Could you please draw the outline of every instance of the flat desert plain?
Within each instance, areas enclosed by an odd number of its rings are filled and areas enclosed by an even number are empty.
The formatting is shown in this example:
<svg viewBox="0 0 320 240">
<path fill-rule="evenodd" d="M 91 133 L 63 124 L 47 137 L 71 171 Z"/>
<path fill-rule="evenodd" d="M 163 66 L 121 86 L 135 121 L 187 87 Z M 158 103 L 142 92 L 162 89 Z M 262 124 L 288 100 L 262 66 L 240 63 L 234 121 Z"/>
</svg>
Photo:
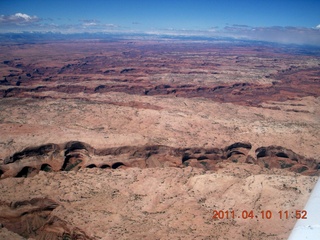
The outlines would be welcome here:
<svg viewBox="0 0 320 240">
<path fill-rule="evenodd" d="M 0 239 L 286 239 L 298 218 L 318 213 L 305 212 L 303 208 L 320 174 L 320 58 L 319 49 L 311 51 L 295 46 L 280 46 L 264 43 L 209 41 L 163 40 L 90 40 L 0 44 Z"/>
</svg>

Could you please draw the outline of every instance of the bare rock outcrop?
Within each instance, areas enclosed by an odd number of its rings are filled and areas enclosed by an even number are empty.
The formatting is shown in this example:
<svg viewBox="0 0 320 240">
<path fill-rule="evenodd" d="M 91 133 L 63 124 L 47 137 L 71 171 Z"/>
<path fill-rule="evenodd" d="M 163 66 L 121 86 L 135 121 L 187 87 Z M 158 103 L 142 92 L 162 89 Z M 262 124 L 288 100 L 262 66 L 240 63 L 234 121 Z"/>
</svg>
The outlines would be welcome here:
<svg viewBox="0 0 320 240">
<path fill-rule="evenodd" d="M 47 198 L 32 198 L 34 199 L 7 203 L 0 203 L 1 214 L 0 217 L 0 221 L 5 228 L 20 235 L 25 238 L 34 238 L 38 240 L 59 239 L 91 239 L 84 232 L 77 228 L 72 226 L 65 221 L 53 215 L 52 216 L 52 211 L 60 205 L 56 202 Z"/>
<path fill-rule="evenodd" d="M 77 141 L 72 141 L 62 144 L 48 144 L 37 147 L 30 147 L 5 158 L 0 165 L 0 172 L 1 178 L 12 177 L 31 177 L 35 175 L 40 171 L 76 171 L 81 168 L 93 168 L 112 169 L 132 167 L 144 168 L 161 167 L 184 167 L 188 166 L 200 168 L 207 170 L 216 170 L 216 164 L 223 161 L 227 161 L 238 163 L 256 164 L 262 167 L 286 169 L 290 171 L 307 175 L 319 175 L 320 165 L 319 161 L 312 159 L 308 159 L 295 153 L 291 150 L 278 146 L 261 147 L 255 150 L 256 154 L 256 158 L 248 154 L 252 147 L 251 143 L 245 142 L 237 142 L 224 148 L 175 148 L 161 145 L 141 146 L 126 146 L 100 149 L 96 149 L 88 144 Z"/>
<path fill-rule="evenodd" d="M 291 150 L 278 146 L 271 146 L 267 147 L 261 147 L 256 150 L 257 161 L 259 165 L 269 168 L 276 168 L 287 169 L 294 172 L 301 173 L 308 175 L 316 175 L 320 168 L 320 163 L 314 159 L 307 159 L 302 156 L 297 154 Z"/>
</svg>

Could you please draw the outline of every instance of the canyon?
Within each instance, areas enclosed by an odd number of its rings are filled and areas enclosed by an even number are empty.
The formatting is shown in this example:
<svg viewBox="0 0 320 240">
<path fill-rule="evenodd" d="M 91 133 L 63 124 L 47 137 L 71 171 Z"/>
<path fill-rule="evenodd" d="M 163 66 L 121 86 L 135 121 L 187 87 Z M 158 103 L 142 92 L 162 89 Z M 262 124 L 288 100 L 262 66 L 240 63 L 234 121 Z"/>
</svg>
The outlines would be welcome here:
<svg viewBox="0 0 320 240">
<path fill-rule="evenodd" d="M 0 43 L 0 158 L 0 238 L 7 239 L 117 239 L 286 239 L 294 225 L 297 211 L 301 212 L 320 174 L 320 97 L 320 55 L 318 50 L 304 51 L 303 46 L 276 45 L 265 43 L 246 42 L 169 40 L 81 40 L 34 43 Z M 219 219 L 213 218 L 213 211 L 225 212 Z M 261 217 L 266 210 L 273 213 L 269 219 Z M 290 213 L 286 219 L 278 214 L 285 211 Z M 236 214 L 225 216 L 226 211 Z M 252 218 L 247 216 L 252 211 Z"/>
</svg>

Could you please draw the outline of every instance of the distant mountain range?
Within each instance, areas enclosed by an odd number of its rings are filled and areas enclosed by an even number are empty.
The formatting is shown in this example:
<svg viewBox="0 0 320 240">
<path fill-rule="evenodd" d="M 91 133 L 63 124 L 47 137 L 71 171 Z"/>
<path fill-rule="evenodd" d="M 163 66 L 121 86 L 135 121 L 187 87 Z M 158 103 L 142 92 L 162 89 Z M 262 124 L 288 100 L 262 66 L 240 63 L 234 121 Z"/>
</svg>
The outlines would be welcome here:
<svg viewBox="0 0 320 240">
<path fill-rule="evenodd" d="M 287 50 L 291 53 L 320 56 L 320 46 L 289 44 L 275 43 L 266 41 L 256 40 L 240 39 L 229 37 L 217 37 L 185 35 L 156 34 L 138 33 L 74 33 L 68 34 L 53 32 L 23 32 L 21 33 L 0 33 L 0 44 L 31 44 L 58 41 L 85 41 L 87 40 L 109 42 L 107 41 L 133 40 L 131 41 L 144 40 L 173 41 L 187 41 L 200 42 L 223 43 L 239 45 L 251 45 L 277 47 Z"/>
</svg>

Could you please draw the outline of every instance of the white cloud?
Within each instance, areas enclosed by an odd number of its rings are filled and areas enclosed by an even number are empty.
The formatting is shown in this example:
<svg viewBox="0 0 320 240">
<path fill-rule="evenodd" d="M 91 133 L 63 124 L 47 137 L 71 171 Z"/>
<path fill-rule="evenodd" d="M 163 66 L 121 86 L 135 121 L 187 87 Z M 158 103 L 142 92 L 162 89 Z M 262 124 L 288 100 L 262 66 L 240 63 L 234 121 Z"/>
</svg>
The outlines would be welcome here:
<svg viewBox="0 0 320 240">
<path fill-rule="evenodd" d="M 230 37 L 236 39 L 244 39 L 284 43 L 307 44 L 320 46 L 320 24 L 313 28 L 297 27 L 283 27 L 279 26 L 267 27 L 252 26 L 237 24 L 227 24 L 224 28 L 214 27 L 205 30 L 197 29 L 179 29 L 173 28 L 159 29 L 155 28 L 142 30 L 137 28 L 132 28 L 127 26 L 123 26 L 111 23 L 105 23 L 95 19 L 79 20 L 79 24 L 63 24 L 55 23 L 55 19 L 45 19 L 23 13 L 16 13 L 12 15 L 0 15 L 0 32 L 12 32 L 33 31 L 46 32 L 48 31 L 66 33 L 79 33 L 84 32 L 93 33 L 97 32 L 112 33 L 137 33 L 162 34 L 176 36 L 224 37 Z M 136 24 L 134 21 L 132 24 Z"/>
<path fill-rule="evenodd" d="M 102 23 L 98 20 L 91 19 L 89 20 L 81 20 L 79 21 L 83 22 L 80 27 L 79 25 L 78 27 L 80 31 L 83 27 L 86 31 L 91 31 L 89 30 L 96 31 L 103 31 L 107 29 L 113 29 L 121 27 L 115 24 L 107 23 Z"/>
<path fill-rule="evenodd" d="M 95 22 L 90 22 L 86 23 L 83 23 L 83 26 L 88 27 L 92 26 L 96 26 L 99 25 Z"/>
<path fill-rule="evenodd" d="M 110 28 L 118 28 L 121 26 L 114 24 L 104 24 L 105 27 Z"/>
<path fill-rule="evenodd" d="M 222 29 L 216 28 L 214 32 L 211 28 L 206 30 L 188 30 L 188 31 L 181 29 L 155 29 L 146 33 L 159 35 L 163 34 L 175 36 L 185 36 L 220 37 L 228 37 L 236 39 L 251 40 L 256 40 L 261 41 L 281 43 L 288 44 L 306 44 L 320 46 L 320 26 L 317 28 L 293 27 L 283 27 L 279 26 L 267 27 L 255 27 L 244 25 L 239 25 L 236 24 L 232 25 L 228 25 Z"/>
<path fill-rule="evenodd" d="M 84 23 L 82 25 L 83 27 L 87 27 L 98 26 L 100 23 L 100 21 L 92 19 L 88 19 L 84 20 L 79 20 Z"/>
<path fill-rule="evenodd" d="M 40 19 L 36 16 L 31 16 L 27 14 L 21 13 L 17 13 L 13 15 L 0 15 L 0 24 L 13 24 L 20 25 L 32 23 L 40 21 Z"/>
<path fill-rule="evenodd" d="M 236 26 L 238 25 L 234 25 L 230 27 L 229 26 L 225 27 L 222 33 L 228 36 L 237 38 L 238 37 L 245 39 L 249 39 L 256 40 L 282 43 L 297 44 L 303 44 L 320 45 L 320 33 L 319 28 L 292 27 L 283 27 L 279 26 L 267 27 L 251 27 L 249 26 L 245 28 Z"/>
<path fill-rule="evenodd" d="M 25 20 L 25 21 L 29 21 L 33 19 L 34 18 L 26 14 L 20 13 L 16 13 L 14 16 L 14 18 L 19 19 L 20 18 L 21 20 L 21 18 Z"/>
</svg>

